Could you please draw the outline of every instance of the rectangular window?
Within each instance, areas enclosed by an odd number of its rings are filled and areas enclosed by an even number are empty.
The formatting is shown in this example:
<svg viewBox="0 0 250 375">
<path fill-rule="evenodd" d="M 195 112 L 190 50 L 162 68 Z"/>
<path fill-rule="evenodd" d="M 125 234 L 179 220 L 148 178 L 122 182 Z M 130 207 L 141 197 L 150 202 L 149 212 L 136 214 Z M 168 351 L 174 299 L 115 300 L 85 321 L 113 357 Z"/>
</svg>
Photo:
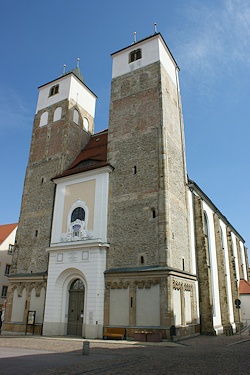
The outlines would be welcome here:
<svg viewBox="0 0 250 375">
<path fill-rule="evenodd" d="M 58 84 L 56 85 L 51 87 L 49 92 L 49 96 L 52 96 L 58 93 L 59 91 L 59 85 Z"/>
<path fill-rule="evenodd" d="M 9 243 L 8 254 L 12 254 L 13 253 L 14 245 L 10 244 Z"/>
<path fill-rule="evenodd" d="M 132 51 L 129 55 L 129 63 L 130 63 L 142 58 L 142 54 L 141 49 L 139 49 Z"/>
<path fill-rule="evenodd" d="M 1 297 L 4 298 L 8 297 L 7 296 L 7 292 L 8 286 L 3 285 L 5 286 L 2 287 L 2 293 Z"/>
<path fill-rule="evenodd" d="M 6 263 L 5 271 L 5 275 L 9 275 L 10 273 L 10 271 L 11 265 L 7 264 Z"/>
</svg>

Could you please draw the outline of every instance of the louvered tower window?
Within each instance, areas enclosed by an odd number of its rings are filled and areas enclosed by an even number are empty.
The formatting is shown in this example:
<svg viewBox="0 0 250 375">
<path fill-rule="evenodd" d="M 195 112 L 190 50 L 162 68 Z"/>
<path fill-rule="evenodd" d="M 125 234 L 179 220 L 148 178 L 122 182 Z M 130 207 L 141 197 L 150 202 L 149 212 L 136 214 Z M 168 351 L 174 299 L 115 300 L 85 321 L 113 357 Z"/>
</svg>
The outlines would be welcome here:
<svg viewBox="0 0 250 375">
<path fill-rule="evenodd" d="M 129 63 L 133 62 L 139 59 L 141 59 L 142 55 L 141 49 L 139 49 L 132 51 L 129 55 Z"/>
</svg>

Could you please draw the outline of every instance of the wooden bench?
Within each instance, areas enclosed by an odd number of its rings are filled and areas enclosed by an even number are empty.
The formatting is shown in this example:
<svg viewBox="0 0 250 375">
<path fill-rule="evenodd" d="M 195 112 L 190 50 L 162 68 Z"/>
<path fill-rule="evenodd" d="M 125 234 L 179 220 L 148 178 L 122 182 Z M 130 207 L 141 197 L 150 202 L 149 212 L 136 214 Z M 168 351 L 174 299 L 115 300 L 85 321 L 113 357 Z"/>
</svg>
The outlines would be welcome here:
<svg viewBox="0 0 250 375">
<path fill-rule="evenodd" d="M 109 338 L 118 339 L 116 338 L 124 339 L 126 336 L 126 329 L 124 328 L 116 328 L 106 327 L 108 328 L 104 328 L 103 337 L 105 339 Z"/>
</svg>

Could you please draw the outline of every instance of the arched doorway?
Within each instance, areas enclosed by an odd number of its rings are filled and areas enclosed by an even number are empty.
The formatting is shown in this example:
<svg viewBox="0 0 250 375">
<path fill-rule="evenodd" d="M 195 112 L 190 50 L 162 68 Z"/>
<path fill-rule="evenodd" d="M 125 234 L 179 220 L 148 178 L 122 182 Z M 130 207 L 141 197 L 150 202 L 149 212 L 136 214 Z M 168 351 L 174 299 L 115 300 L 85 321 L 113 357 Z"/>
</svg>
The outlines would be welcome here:
<svg viewBox="0 0 250 375">
<path fill-rule="evenodd" d="M 80 336 L 82 337 L 82 326 L 83 322 L 84 304 L 84 294 L 85 290 L 84 285 L 82 280 L 78 279 L 75 279 L 71 284 L 69 291 L 69 300 L 68 319 L 67 334 L 69 335 Z"/>
</svg>

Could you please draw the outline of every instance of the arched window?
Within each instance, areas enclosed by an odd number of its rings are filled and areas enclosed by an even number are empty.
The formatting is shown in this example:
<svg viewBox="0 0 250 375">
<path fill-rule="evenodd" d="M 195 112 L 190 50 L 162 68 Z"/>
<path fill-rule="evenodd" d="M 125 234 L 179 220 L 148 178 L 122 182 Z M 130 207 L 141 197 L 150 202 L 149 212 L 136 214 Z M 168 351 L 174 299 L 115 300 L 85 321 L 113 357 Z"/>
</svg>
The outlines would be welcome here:
<svg viewBox="0 0 250 375">
<path fill-rule="evenodd" d="M 48 112 L 44 112 L 44 114 L 43 112 L 40 118 L 40 127 L 43 126 L 47 125 L 48 123 Z"/>
<path fill-rule="evenodd" d="M 77 219 L 83 221 L 85 220 L 85 212 L 83 208 L 82 207 L 78 207 L 74 209 L 71 215 L 71 222 L 73 222 L 77 220 Z"/>
<path fill-rule="evenodd" d="M 75 108 L 73 115 L 73 120 L 77 125 L 79 122 L 79 113 Z"/>
<path fill-rule="evenodd" d="M 71 215 L 72 230 L 73 238 L 80 238 L 81 232 L 81 231 L 83 228 L 83 223 L 85 219 L 85 212 L 83 208 L 82 207 L 78 207 L 74 209 Z"/>
<path fill-rule="evenodd" d="M 71 285 L 70 288 L 70 290 L 84 290 L 84 284 L 82 280 L 78 279 L 76 280 L 74 280 Z"/>
<path fill-rule="evenodd" d="M 67 223 L 67 233 L 62 233 L 61 238 L 61 242 L 71 241 L 75 241 L 86 240 L 93 237 L 93 231 L 88 229 L 89 210 L 85 202 L 78 198 L 72 205 L 68 212 Z"/>
<path fill-rule="evenodd" d="M 132 51 L 129 55 L 129 63 L 133 62 L 139 59 L 141 59 L 142 55 L 141 49 L 139 49 Z"/>
<path fill-rule="evenodd" d="M 83 121 L 83 126 L 84 130 L 88 131 L 89 129 L 89 122 L 87 118 L 84 118 Z"/>
<path fill-rule="evenodd" d="M 54 112 L 53 121 L 54 122 L 60 120 L 62 115 L 62 107 L 57 107 Z"/>
<path fill-rule="evenodd" d="M 59 84 L 58 84 L 56 85 L 55 85 L 51 87 L 49 93 L 49 97 L 54 95 L 58 93 L 59 93 Z"/>
<path fill-rule="evenodd" d="M 205 241 L 207 252 L 207 263 L 209 267 L 210 265 L 210 246 L 209 235 L 209 231 L 208 218 L 206 213 L 204 210 L 204 225 L 205 237 Z"/>
</svg>

